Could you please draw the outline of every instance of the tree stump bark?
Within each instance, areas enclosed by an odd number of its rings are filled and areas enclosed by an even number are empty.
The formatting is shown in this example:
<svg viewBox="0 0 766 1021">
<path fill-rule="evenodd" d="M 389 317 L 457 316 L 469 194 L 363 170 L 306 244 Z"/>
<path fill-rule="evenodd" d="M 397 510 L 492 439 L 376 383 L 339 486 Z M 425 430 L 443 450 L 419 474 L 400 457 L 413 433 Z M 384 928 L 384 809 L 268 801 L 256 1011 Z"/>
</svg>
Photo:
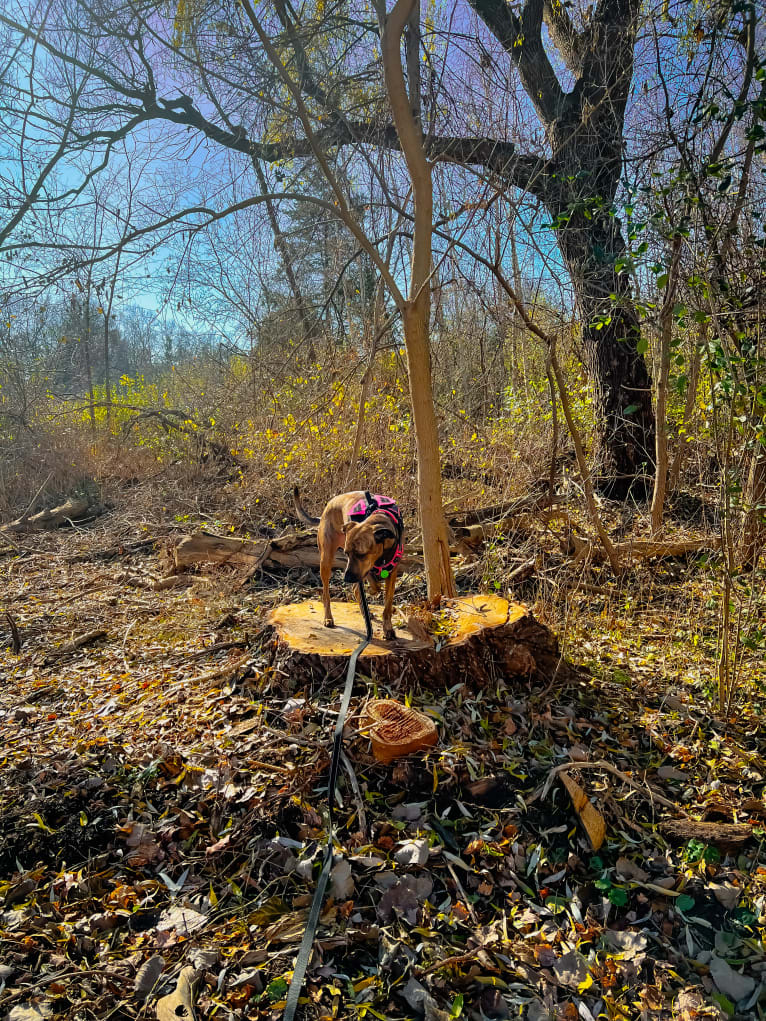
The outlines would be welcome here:
<svg viewBox="0 0 766 1021">
<path fill-rule="evenodd" d="M 553 676 L 572 675 L 572 668 L 561 658 L 557 640 L 551 631 L 535 620 L 526 607 L 494 595 L 474 595 L 442 601 L 437 617 L 437 632 L 432 636 L 416 637 L 410 627 L 395 623 L 397 640 L 385 642 L 378 613 L 373 618 L 373 639 L 360 655 L 358 672 L 384 683 L 398 682 L 409 687 L 415 681 L 450 686 L 462 681 L 470 688 L 483 688 L 498 680 L 527 679 L 549 681 Z M 268 617 L 272 630 L 271 663 L 285 680 L 286 689 L 293 691 L 343 674 L 352 652 L 366 635 L 361 611 L 356 603 L 332 603 L 335 628 L 325 628 L 321 601 L 312 600 L 278 607 Z"/>
</svg>

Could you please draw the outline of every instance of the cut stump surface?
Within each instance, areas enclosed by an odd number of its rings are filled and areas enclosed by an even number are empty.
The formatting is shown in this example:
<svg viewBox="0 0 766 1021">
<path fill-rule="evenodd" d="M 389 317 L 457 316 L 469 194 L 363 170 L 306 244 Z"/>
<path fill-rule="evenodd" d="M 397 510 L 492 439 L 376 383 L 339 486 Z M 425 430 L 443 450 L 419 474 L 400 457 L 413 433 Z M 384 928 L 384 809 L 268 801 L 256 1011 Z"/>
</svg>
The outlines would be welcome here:
<svg viewBox="0 0 766 1021">
<path fill-rule="evenodd" d="M 525 606 L 490 593 L 443 600 L 438 615 L 441 627 L 433 637 L 436 644 L 416 636 L 395 618 L 396 639 L 388 642 L 383 639 L 379 607 L 373 607 L 373 639 L 360 656 L 360 668 L 375 679 L 390 681 L 436 680 L 451 684 L 463 680 L 472 687 L 482 687 L 497 677 L 537 677 L 550 679 L 558 667 L 565 665 L 560 660 L 557 641 L 551 632 L 536 621 Z M 340 672 L 351 654 L 366 635 L 363 618 L 357 603 L 332 602 L 335 628 L 325 628 L 322 603 L 316 599 L 277 607 L 268 617 L 275 637 L 273 661 L 288 676 L 290 689 L 325 679 L 329 673 Z"/>
</svg>

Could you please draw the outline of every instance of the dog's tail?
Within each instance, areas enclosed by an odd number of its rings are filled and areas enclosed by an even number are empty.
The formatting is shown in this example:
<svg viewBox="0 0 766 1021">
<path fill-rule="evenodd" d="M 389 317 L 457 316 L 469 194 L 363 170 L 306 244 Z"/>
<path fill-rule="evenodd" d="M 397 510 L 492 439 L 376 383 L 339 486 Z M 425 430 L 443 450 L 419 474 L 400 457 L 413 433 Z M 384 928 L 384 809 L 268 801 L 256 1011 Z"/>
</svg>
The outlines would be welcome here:
<svg viewBox="0 0 766 1021">
<path fill-rule="evenodd" d="M 309 515 L 304 508 L 301 502 L 299 489 L 297 485 L 293 487 L 293 502 L 296 513 L 303 523 L 310 526 L 317 526 L 320 522 L 320 518 Z"/>
</svg>

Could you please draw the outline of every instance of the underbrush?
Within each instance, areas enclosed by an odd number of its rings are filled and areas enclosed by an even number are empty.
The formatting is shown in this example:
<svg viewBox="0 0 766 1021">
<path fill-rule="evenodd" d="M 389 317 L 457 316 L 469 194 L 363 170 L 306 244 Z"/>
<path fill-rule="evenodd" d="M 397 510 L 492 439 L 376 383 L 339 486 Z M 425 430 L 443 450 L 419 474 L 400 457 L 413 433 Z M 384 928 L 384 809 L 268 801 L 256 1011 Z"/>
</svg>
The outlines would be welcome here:
<svg viewBox="0 0 766 1021">
<path fill-rule="evenodd" d="M 400 353 L 389 353 L 380 361 L 374 382 L 363 395 L 361 362 L 355 357 L 298 371 L 273 386 L 267 373 L 257 374 L 252 365 L 236 357 L 224 365 L 192 362 L 175 367 L 156 380 L 123 376 L 112 389 L 109 403 L 103 387 L 95 389 L 92 409 L 87 398 L 57 398 L 50 394 L 39 407 L 27 435 L 9 434 L 0 509 L 4 518 L 23 510 L 39 487 L 38 506 L 48 504 L 83 477 L 93 477 L 105 486 L 148 477 L 173 477 L 182 465 L 192 485 L 200 466 L 229 452 L 233 469 L 226 485 L 242 505 L 264 509 L 270 518 L 278 515 L 293 484 L 301 484 L 311 505 L 323 504 L 331 494 L 354 487 L 393 493 L 407 512 L 415 513 L 417 465 L 409 396 Z M 553 414 L 545 380 L 520 392 L 505 391 L 504 402 L 489 405 L 486 416 L 475 417 L 458 391 L 441 386 L 437 395 L 446 508 L 476 506 L 524 493 L 530 484 L 546 475 L 550 464 Z M 572 396 L 578 423 L 587 436 L 592 430 L 592 401 L 584 379 L 572 374 Z M 569 445 L 562 435 L 559 448 Z"/>
</svg>

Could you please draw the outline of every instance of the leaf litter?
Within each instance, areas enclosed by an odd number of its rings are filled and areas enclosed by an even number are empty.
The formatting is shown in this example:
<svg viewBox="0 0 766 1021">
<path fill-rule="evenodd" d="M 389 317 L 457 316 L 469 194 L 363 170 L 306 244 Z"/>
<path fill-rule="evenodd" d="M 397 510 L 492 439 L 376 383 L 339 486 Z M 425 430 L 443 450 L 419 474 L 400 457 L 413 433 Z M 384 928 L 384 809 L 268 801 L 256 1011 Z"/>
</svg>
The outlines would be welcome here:
<svg viewBox="0 0 766 1021">
<path fill-rule="evenodd" d="M 336 859 L 301 1005 L 307 1018 L 585 1018 L 764 1018 L 766 891 L 764 729 L 755 711 L 728 722 L 716 718 L 694 687 L 668 692 L 663 664 L 638 663 L 635 650 L 657 629 L 650 619 L 625 658 L 626 641 L 587 621 L 572 626 L 568 654 L 594 671 L 575 685 L 508 689 L 500 680 L 493 690 L 408 688 L 413 706 L 439 720 L 439 746 L 388 766 L 378 763 L 352 721 L 338 795 Z M 33 536 L 7 572 L 6 600 L 23 635 L 23 650 L 0 665 L 3 750 L 0 831 L 0 1015 L 11 1020 L 160 1017 L 279 1018 L 308 910 L 323 846 L 329 737 L 341 682 L 329 680 L 321 691 L 293 692 L 260 653 L 264 609 L 305 593 L 314 576 L 234 592 L 228 576 L 211 572 L 181 590 L 155 592 L 125 585 L 125 572 L 150 571 L 155 553 L 142 545 L 130 552 L 141 531 L 107 518 L 72 545 L 72 536 Z M 367 692 L 360 678 L 351 709 L 359 720 Z M 551 771 L 568 763 L 611 763 L 612 771 L 596 768 Z M 99 631 L 99 641 L 77 645 L 77 638 Z M 394 688 L 369 695 L 402 697 Z M 98 558 L 98 549 L 128 551 Z"/>
</svg>

